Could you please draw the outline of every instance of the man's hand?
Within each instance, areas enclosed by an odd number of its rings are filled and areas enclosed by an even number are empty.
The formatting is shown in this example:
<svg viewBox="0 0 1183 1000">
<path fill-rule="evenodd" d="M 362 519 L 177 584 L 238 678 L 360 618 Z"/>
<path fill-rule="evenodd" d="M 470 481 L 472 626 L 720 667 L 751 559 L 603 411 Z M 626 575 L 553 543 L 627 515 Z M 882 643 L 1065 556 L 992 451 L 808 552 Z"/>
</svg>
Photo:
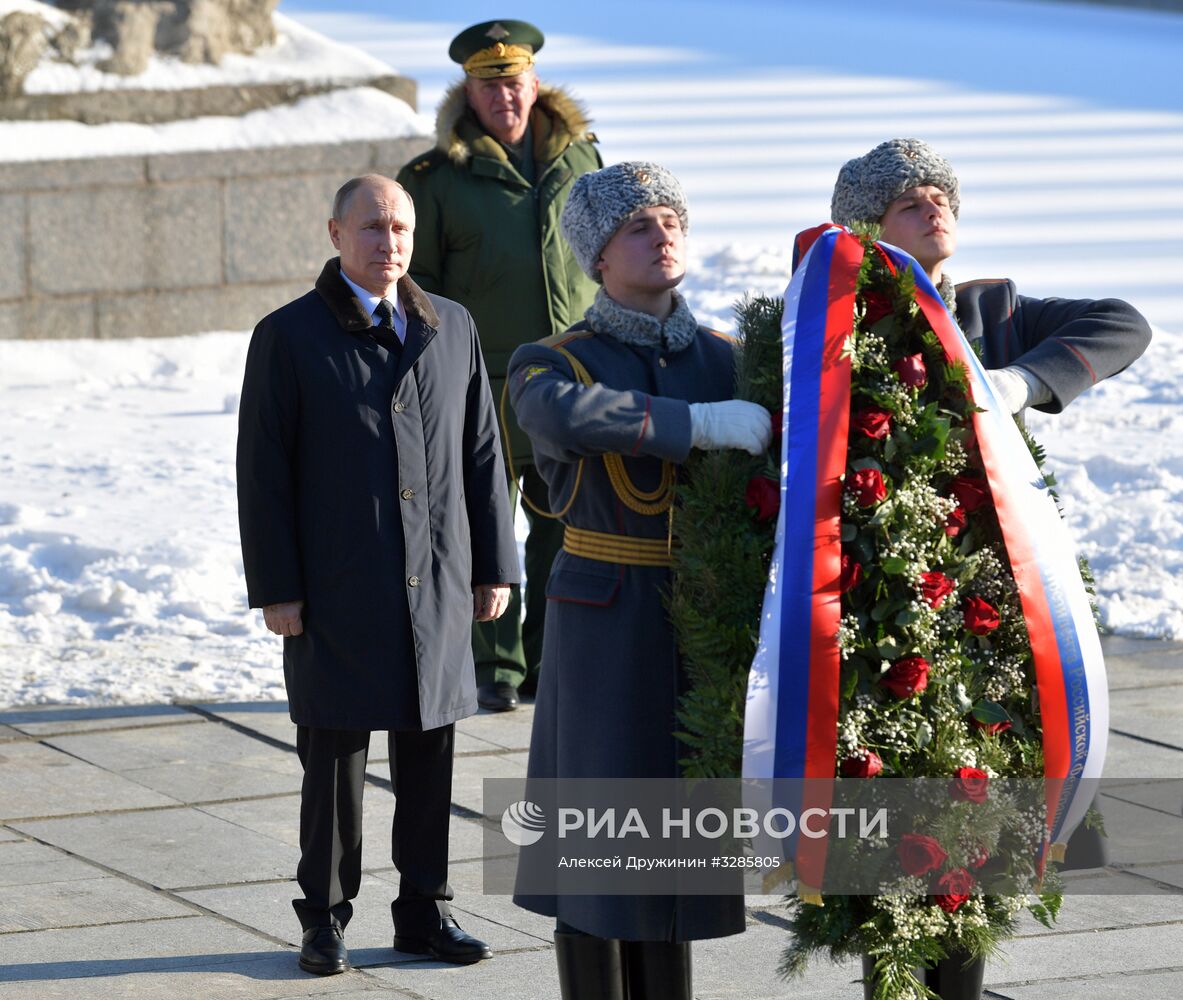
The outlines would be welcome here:
<svg viewBox="0 0 1183 1000">
<path fill-rule="evenodd" d="M 301 616 L 304 601 L 282 603 L 265 606 L 262 610 L 266 627 L 272 632 L 281 636 L 299 636 L 303 631 Z"/>
<path fill-rule="evenodd" d="M 478 622 L 484 622 L 496 620 L 505 612 L 509 602 L 510 586 L 505 584 L 474 585 L 473 592 L 473 612 L 474 620 Z"/>
</svg>

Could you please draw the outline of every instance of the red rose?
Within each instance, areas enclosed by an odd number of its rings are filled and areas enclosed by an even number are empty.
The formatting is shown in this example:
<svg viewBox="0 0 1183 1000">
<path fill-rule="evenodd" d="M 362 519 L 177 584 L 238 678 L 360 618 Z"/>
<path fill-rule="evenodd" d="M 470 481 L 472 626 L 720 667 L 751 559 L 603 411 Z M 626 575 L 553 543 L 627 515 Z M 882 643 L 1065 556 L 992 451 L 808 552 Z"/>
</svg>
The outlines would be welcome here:
<svg viewBox="0 0 1183 1000">
<path fill-rule="evenodd" d="M 967 523 L 967 515 L 963 507 L 957 506 L 948 516 L 945 525 L 944 530 L 946 534 L 951 537 L 956 537 L 965 527 Z"/>
<path fill-rule="evenodd" d="M 860 583 L 863 577 L 863 571 L 861 566 L 849 553 L 843 552 L 841 558 L 841 565 L 839 585 L 841 595 L 847 593 Z"/>
<path fill-rule="evenodd" d="M 967 512 L 972 513 L 986 504 L 990 497 L 985 480 L 961 476 L 954 479 L 949 485 L 950 493 L 957 499 L 960 506 Z"/>
<path fill-rule="evenodd" d="M 897 853 L 902 869 L 907 875 L 914 876 L 923 875 L 940 867 L 948 856 L 937 840 L 926 835 L 909 833 L 903 835 L 897 847 Z"/>
<path fill-rule="evenodd" d="M 1000 625 L 1000 617 L 996 608 L 979 596 L 974 596 L 966 600 L 963 610 L 963 617 L 966 628 L 972 633 L 979 636 L 987 635 Z"/>
<path fill-rule="evenodd" d="M 892 368 L 905 386 L 916 388 L 923 388 L 927 381 L 927 371 L 921 354 L 917 353 L 899 359 L 892 364 Z"/>
<path fill-rule="evenodd" d="M 935 885 L 937 891 L 934 895 L 934 900 L 941 909 L 948 913 L 953 913 L 969 898 L 976 884 L 974 877 L 964 868 L 956 868 L 940 876 Z"/>
<path fill-rule="evenodd" d="M 883 770 L 883 761 L 875 752 L 865 748 L 859 748 L 855 756 L 845 759 L 841 762 L 840 769 L 841 774 L 846 777 L 869 778 L 876 776 Z"/>
<path fill-rule="evenodd" d="M 923 599 L 934 609 L 940 609 L 948 595 L 955 589 L 955 582 L 941 572 L 933 571 L 922 574 L 920 578 L 920 593 Z"/>
<path fill-rule="evenodd" d="M 949 786 L 949 794 L 954 800 L 978 803 L 984 802 L 987 797 L 988 775 L 981 769 L 970 767 L 961 767 L 956 770 Z"/>
<path fill-rule="evenodd" d="M 896 661 L 880 679 L 879 683 L 888 689 L 899 699 L 906 699 L 926 689 L 929 669 L 929 663 L 921 656 L 912 656 Z"/>
<path fill-rule="evenodd" d="M 874 506 L 886 498 L 886 489 L 882 475 L 877 469 L 867 468 L 856 471 L 850 479 L 850 489 L 854 492 L 858 505 L 864 507 Z"/>
<path fill-rule="evenodd" d="M 766 521 L 776 517 L 780 508 L 780 488 L 778 483 L 765 476 L 758 476 L 750 478 L 745 491 L 745 503 L 755 511 L 759 521 Z"/>
<path fill-rule="evenodd" d="M 891 298 L 881 292 L 867 292 L 863 294 L 864 314 L 864 322 L 866 326 L 872 326 L 881 319 L 893 312 L 893 306 Z"/>
<path fill-rule="evenodd" d="M 996 734 L 1007 731 L 1012 728 L 1012 722 L 1009 720 L 991 723 L 985 723 L 973 717 L 971 720 L 975 727 L 989 734 Z"/>
<path fill-rule="evenodd" d="M 852 419 L 852 429 L 861 433 L 870 438 L 880 440 L 884 439 L 890 431 L 891 413 L 876 407 L 868 407 L 857 412 Z"/>
<path fill-rule="evenodd" d="M 971 867 L 976 870 L 982 868 L 990 858 L 989 853 L 984 845 L 977 845 L 968 860 Z"/>
</svg>

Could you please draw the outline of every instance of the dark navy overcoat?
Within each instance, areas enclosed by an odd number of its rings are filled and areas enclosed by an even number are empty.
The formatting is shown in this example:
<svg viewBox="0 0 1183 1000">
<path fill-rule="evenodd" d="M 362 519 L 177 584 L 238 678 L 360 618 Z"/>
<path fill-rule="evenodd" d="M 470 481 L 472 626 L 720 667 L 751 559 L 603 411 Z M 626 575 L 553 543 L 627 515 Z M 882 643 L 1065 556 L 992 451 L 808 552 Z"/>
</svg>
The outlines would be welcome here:
<svg viewBox="0 0 1183 1000">
<path fill-rule="evenodd" d="M 405 347 L 388 349 L 376 338 L 368 315 L 341 277 L 338 259 L 328 261 L 314 290 L 264 318 L 252 334 L 241 398 L 237 463 L 240 528 L 250 606 L 304 600 L 304 634 L 285 638 L 283 660 L 291 717 L 296 724 L 333 729 L 432 729 L 475 713 L 475 680 L 470 645 L 474 585 L 518 582 L 519 568 L 494 407 L 473 321 L 463 306 L 424 292 L 405 276 L 396 289 L 408 319 Z"/>
</svg>

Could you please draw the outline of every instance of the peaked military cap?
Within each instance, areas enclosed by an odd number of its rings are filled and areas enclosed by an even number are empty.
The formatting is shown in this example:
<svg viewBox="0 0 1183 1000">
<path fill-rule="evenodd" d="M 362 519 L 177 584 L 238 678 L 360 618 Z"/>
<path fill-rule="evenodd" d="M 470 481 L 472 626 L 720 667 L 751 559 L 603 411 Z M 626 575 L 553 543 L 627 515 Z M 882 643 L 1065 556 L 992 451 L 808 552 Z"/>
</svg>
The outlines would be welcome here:
<svg viewBox="0 0 1183 1000">
<path fill-rule="evenodd" d="M 544 45 L 544 37 L 541 31 L 529 22 L 501 19 L 474 25 L 464 30 L 453 39 L 449 48 L 449 58 L 462 65 L 469 77 L 485 78 L 515 76 L 533 67 L 535 53 Z"/>
</svg>

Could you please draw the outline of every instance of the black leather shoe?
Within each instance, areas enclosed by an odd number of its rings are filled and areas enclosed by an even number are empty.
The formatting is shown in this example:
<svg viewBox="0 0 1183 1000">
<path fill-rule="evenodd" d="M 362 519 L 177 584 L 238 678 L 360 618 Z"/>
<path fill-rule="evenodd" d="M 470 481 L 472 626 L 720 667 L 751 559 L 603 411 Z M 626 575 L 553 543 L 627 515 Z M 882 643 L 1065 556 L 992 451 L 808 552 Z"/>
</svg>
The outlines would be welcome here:
<svg viewBox="0 0 1183 1000">
<path fill-rule="evenodd" d="M 394 950 L 411 954 L 424 954 L 443 962 L 462 965 L 470 964 L 492 957 L 492 952 L 487 944 L 462 931 L 452 917 L 443 918 L 439 928 L 427 936 L 422 938 L 396 934 L 393 940 Z"/>
<path fill-rule="evenodd" d="M 502 712 L 515 710 L 519 703 L 518 692 L 515 686 L 509 682 L 499 681 L 478 686 L 477 693 L 478 705 L 482 708 L 495 712 Z"/>
<path fill-rule="evenodd" d="M 346 971 L 349 967 L 348 954 L 344 943 L 341 929 L 335 925 L 310 928 L 304 932 L 302 946 L 298 961 L 300 968 L 307 972 L 319 975 L 332 975 Z"/>
</svg>

